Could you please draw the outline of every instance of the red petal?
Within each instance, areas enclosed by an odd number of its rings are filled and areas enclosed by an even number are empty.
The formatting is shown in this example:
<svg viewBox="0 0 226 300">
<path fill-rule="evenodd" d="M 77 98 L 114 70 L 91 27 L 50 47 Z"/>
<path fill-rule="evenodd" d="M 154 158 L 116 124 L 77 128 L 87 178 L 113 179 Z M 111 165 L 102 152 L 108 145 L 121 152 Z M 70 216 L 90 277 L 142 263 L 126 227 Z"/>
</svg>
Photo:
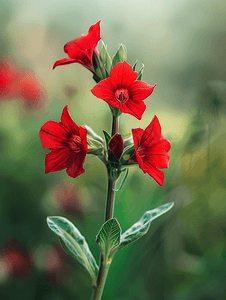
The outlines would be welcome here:
<svg viewBox="0 0 226 300">
<path fill-rule="evenodd" d="M 64 58 L 60 60 L 59 60 L 54 63 L 53 69 L 58 66 L 61 65 L 65 65 L 77 62 L 79 61 L 76 59 L 70 59 Z"/>
<path fill-rule="evenodd" d="M 40 139 L 43 145 L 43 148 L 51 150 L 55 149 L 59 149 L 64 148 L 66 144 L 68 139 L 68 135 L 66 131 L 64 130 L 60 124 L 54 121 L 48 121 L 42 126 L 39 133 Z"/>
<path fill-rule="evenodd" d="M 87 130 L 81 126 L 79 128 L 79 136 L 81 137 L 84 148 L 85 151 L 88 152 L 87 137 Z"/>
<path fill-rule="evenodd" d="M 80 175 L 84 173 L 85 171 L 83 167 L 84 161 L 85 161 L 86 153 L 82 152 L 79 153 L 73 157 L 66 171 L 69 176 L 75 178 Z"/>
<path fill-rule="evenodd" d="M 166 154 L 162 154 L 158 153 L 159 154 L 153 154 L 148 157 L 148 159 L 146 156 L 147 161 L 146 162 L 151 164 L 153 166 L 159 168 L 168 168 L 169 164 L 169 160 L 170 158 L 169 154 L 165 153 Z"/>
<path fill-rule="evenodd" d="M 142 145 L 147 146 L 149 146 L 158 142 L 161 138 L 161 128 L 160 123 L 156 115 L 155 115 L 153 119 L 146 129 L 145 130 L 141 141 Z"/>
<path fill-rule="evenodd" d="M 145 166 L 147 170 L 147 172 L 151 177 L 155 179 L 157 183 L 161 186 L 163 186 L 164 180 L 164 172 L 154 167 L 150 164 L 149 163 L 145 163 Z"/>
<path fill-rule="evenodd" d="M 132 129 L 132 133 L 133 137 L 135 150 L 137 150 L 140 144 L 140 142 L 144 132 L 144 130 L 140 128 L 135 128 L 137 129 Z"/>
<path fill-rule="evenodd" d="M 126 62 L 122 62 L 124 63 L 119 63 L 111 70 L 110 75 L 111 82 L 114 87 L 115 90 L 121 88 L 128 88 L 133 84 L 136 79 L 138 75 L 138 73 L 133 71 L 132 67 Z"/>
<path fill-rule="evenodd" d="M 110 77 L 99 82 L 91 91 L 92 92 L 94 96 L 107 102 L 111 105 L 115 107 L 117 106 L 114 106 L 120 103 L 115 99 L 115 92 L 114 88 L 111 83 L 111 81 Z"/>
<path fill-rule="evenodd" d="M 56 171 L 60 171 L 68 167 L 69 162 L 70 163 L 72 154 L 70 150 L 66 148 L 64 149 L 56 150 L 52 150 L 51 152 L 46 155 L 45 164 L 45 173 L 53 172 Z"/>
<path fill-rule="evenodd" d="M 79 128 L 75 123 L 71 117 L 70 112 L 69 114 L 68 106 L 65 106 L 62 113 L 61 120 L 60 124 L 63 125 L 64 129 L 70 134 L 74 134 L 79 135 Z"/>
<path fill-rule="evenodd" d="M 93 25 L 89 28 L 88 33 L 87 35 L 90 36 L 92 36 L 96 38 L 97 40 L 97 42 L 101 39 L 100 34 L 100 24 L 101 20 L 100 20 L 95 24 Z"/>
<path fill-rule="evenodd" d="M 120 111 L 124 113 L 128 113 L 134 116 L 138 119 L 141 120 L 142 116 L 146 108 L 146 106 L 144 102 L 137 103 L 130 100 L 129 100 L 125 103 L 119 103 L 119 105 Z"/>
<path fill-rule="evenodd" d="M 168 152 L 170 150 L 171 146 L 170 142 L 167 140 L 166 139 L 164 136 L 161 136 L 161 139 L 160 139 L 162 147 L 164 147 L 165 151 Z"/>
<path fill-rule="evenodd" d="M 156 84 L 153 86 L 150 85 L 145 82 L 141 81 L 136 81 L 130 86 L 129 91 L 130 98 L 134 99 L 132 100 L 138 102 L 139 102 L 147 98 L 153 91 L 156 85 Z"/>
</svg>

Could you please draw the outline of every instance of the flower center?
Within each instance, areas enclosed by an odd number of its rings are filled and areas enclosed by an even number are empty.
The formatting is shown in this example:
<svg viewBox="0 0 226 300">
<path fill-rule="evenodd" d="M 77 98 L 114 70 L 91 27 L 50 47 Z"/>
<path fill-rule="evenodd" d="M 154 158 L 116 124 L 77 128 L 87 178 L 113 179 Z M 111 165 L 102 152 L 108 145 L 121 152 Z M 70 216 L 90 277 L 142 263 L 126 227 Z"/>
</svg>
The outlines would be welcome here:
<svg viewBox="0 0 226 300">
<path fill-rule="evenodd" d="M 129 99 L 129 93 L 127 89 L 120 88 L 122 89 L 117 89 L 115 93 L 115 97 L 116 99 L 119 103 L 126 103 Z"/>
<path fill-rule="evenodd" d="M 138 155 L 139 155 L 141 159 L 145 159 L 146 155 L 146 149 L 143 147 L 138 147 L 138 149 L 136 151 Z"/>
<path fill-rule="evenodd" d="M 72 136 L 69 142 L 69 145 L 72 151 L 74 151 L 78 152 L 82 150 L 83 146 L 81 137 L 77 135 L 72 135 Z"/>
</svg>

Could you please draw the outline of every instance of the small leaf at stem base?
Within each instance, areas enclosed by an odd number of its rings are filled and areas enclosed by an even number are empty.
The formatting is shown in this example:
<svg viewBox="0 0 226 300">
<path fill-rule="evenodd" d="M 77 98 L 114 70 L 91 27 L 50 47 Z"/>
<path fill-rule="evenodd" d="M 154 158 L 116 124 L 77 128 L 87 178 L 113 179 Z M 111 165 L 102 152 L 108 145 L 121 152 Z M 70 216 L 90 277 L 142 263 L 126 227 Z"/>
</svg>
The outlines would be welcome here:
<svg viewBox="0 0 226 300">
<path fill-rule="evenodd" d="M 117 219 L 113 218 L 104 223 L 101 228 L 97 236 L 96 241 L 100 246 L 103 257 L 106 262 L 110 263 L 114 254 L 118 249 L 120 243 L 121 229 Z"/>
</svg>

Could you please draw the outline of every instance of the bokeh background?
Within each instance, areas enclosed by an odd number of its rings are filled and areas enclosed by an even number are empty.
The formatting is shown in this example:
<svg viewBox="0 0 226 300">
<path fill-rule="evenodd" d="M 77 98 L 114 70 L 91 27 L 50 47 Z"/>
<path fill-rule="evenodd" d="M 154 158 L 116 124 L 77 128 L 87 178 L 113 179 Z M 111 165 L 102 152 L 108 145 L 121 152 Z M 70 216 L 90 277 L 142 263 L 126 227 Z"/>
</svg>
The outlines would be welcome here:
<svg viewBox="0 0 226 300">
<path fill-rule="evenodd" d="M 106 103 L 94 97 L 89 90 L 95 85 L 90 72 L 78 64 L 57 67 L 53 72 L 52 67 L 55 61 L 67 56 L 63 51 L 64 44 L 86 32 L 90 26 L 101 19 L 101 35 L 111 56 L 116 52 L 119 43 L 125 44 L 128 51 L 128 62 L 132 65 L 138 58 L 138 68 L 143 62 L 145 67 L 143 80 L 152 85 L 157 83 L 154 93 L 145 101 L 147 108 L 141 121 L 129 115 L 122 115 L 120 119 L 120 131 L 126 138 L 134 127 L 146 128 L 156 113 L 162 126 L 162 132 L 172 143 L 170 166 L 165 172 L 165 184 L 162 188 L 149 176 L 144 174 L 137 166 L 130 168 L 129 175 L 124 187 L 116 196 L 115 215 L 124 231 L 141 217 L 144 212 L 159 205 L 174 201 L 175 205 L 171 212 L 154 221 L 147 235 L 137 242 L 118 252 L 112 263 L 103 296 L 105 300 L 161 300 L 223 300 L 226 296 L 226 73 L 226 3 L 222 0 L 132 1 L 76 0 L 53 1 L 1 0 L 0 7 L 0 200 L 0 299 L 47 300 L 91 299 L 90 278 L 67 255 L 61 247 L 58 238 L 47 228 L 46 217 L 50 215 L 58 215 L 66 217 L 73 222 L 85 237 L 97 261 L 99 256 L 99 248 L 95 241 L 95 237 L 103 222 L 106 190 L 107 184 L 105 168 L 96 157 L 88 156 L 85 165 L 86 173 L 75 179 L 68 177 L 64 171 L 44 175 L 44 158 L 47 151 L 43 149 L 38 135 L 40 127 L 48 120 L 60 121 L 63 106 L 68 105 L 73 118 L 78 125 L 88 124 L 101 136 L 103 129 L 110 131 L 110 114 Z"/>
</svg>

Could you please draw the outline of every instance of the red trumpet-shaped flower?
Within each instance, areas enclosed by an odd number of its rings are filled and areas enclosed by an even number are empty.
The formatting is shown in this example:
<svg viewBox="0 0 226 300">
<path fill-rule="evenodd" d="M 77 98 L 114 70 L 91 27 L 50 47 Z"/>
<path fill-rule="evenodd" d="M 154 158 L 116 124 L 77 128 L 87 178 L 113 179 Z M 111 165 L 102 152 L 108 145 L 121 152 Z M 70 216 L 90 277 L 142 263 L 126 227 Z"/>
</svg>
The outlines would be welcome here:
<svg viewBox="0 0 226 300">
<path fill-rule="evenodd" d="M 164 172 L 157 168 L 168 168 L 169 162 L 170 157 L 167 152 L 169 151 L 171 145 L 169 141 L 167 141 L 165 137 L 161 136 L 161 127 L 157 116 L 154 116 L 153 120 L 145 130 L 140 128 L 132 129 L 133 138 L 134 142 L 135 152 L 130 159 L 130 161 L 137 162 L 144 173 L 148 173 L 152 177 L 154 178 L 159 185 L 163 186 L 164 178 Z"/>
<path fill-rule="evenodd" d="M 136 80 L 138 75 L 126 61 L 122 63 L 118 63 L 110 72 L 110 77 L 103 80 L 98 83 L 91 91 L 98 98 L 102 99 L 115 108 L 119 108 L 122 113 L 126 113 L 130 114 L 134 116 L 140 120 L 144 111 L 146 107 L 145 103 L 142 101 L 145 99 L 153 92 L 155 86 L 151 86 L 143 81 Z"/>
<path fill-rule="evenodd" d="M 78 127 L 74 122 L 71 117 L 67 106 L 65 106 L 61 117 L 61 122 L 49 121 L 42 126 L 39 135 L 44 148 L 52 151 L 46 155 L 45 164 L 45 173 L 60 171 L 67 168 L 67 174 L 74 178 L 84 173 L 83 165 L 85 160 L 86 155 L 88 151 L 87 144 L 87 130 L 82 127 Z"/>
<path fill-rule="evenodd" d="M 115 157 L 119 159 L 123 151 L 124 145 L 123 139 L 121 135 L 122 134 L 116 133 L 110 140 L 108 144 L 110 151 L 112 151 L 114 153 Z"/>
<path fill-rule="evenodd" d="M 99 53 L 97 47 L 98 41 L 101 39 L 100 34 L 100 24 L 101 20 L 95 24 L 90 27 L 86 35 L 82 35 L 81 37 L 71 41 L 65 44 L 64 49 L 65 53 L 67 53 L 69 57 L 69 60 L 68 58 L 64 58 L 55 62 L 53 69 L 57 66 L 62 65 L 64 65 L 74 63 L 79 63 L 86 67 L 88 69 L 94 72 L 94 70 L 92 60 L 93 52 L 94 50 L 99 57 Z"/>
</svg>

